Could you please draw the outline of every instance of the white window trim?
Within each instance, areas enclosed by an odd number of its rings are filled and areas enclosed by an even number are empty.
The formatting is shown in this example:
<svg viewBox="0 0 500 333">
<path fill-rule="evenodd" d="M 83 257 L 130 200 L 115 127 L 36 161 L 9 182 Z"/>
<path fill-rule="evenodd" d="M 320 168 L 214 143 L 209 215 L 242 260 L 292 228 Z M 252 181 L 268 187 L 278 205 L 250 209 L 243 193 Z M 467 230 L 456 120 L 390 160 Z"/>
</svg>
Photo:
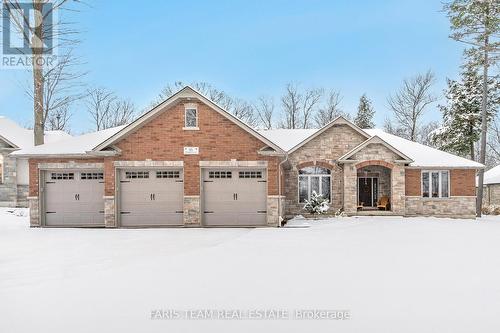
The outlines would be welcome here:
<svg viewBox="0 0 500 333">
<path fill-rule="evenodd" d="M 421 193 L 420 197 L 424 199 L 449 199 L 451 196 L 450 186 L 451 184 L 451 175 L 450 170 L 446 170 L 441 169 L 437 170 L 422 170 L 421 173 L 421 180 L 420 178 L 421 185 Z M 438 180 L 439 189 L 438 190 L 439 196 L 437 197 L 433 197 L 432 194 L 432 173 L 436 173 L 436 171 L 439 175 Z M 448 189 L 448 196 L 444 197 L 442 195 L 442 172 L 447 172 L 448 176 L 448 181 L 447 185 Z M 423 174 L 428 172 L 429 176 L 429 196 L 424 198 L 423 193 L 424 193 L 423 186 Z"/>
<path fill-rule="evenodd" d="M 187 104 L 186 106 L 185 104 L 184 117 L 184 125 L 183 130 L 199 130 L 199 115 L 197 105 L 193 104 Z M 196 126 L 187 126 L 187 111 L 189 110 L 195 110 L 196 114 Z"/>
<path fill-rule="evenodd" d="M 332 202 L 332 175 L 330 174 L 312 174 L 300 175 L 299 173 L 297 180 L 297 186 L 298 184 L 297 193 L 297 201 L 299 204 L 303 204 L 306 202 L 301 202 L 300 199 L 300 178 L 303 177 L 307 177 L 308 189 L 308 195 L 307 200 L 310 200 L 312 192 L 311 189 L 311 177 L 319 177 L 320 190 L 322 190 L 323 183 L 322 182 L 322 177 L 326 177 L 330 178 L 330 197 L 328 203 L 331 204 Z M 323 193 L 318 193 L 321 194 Z"/>
</svg>

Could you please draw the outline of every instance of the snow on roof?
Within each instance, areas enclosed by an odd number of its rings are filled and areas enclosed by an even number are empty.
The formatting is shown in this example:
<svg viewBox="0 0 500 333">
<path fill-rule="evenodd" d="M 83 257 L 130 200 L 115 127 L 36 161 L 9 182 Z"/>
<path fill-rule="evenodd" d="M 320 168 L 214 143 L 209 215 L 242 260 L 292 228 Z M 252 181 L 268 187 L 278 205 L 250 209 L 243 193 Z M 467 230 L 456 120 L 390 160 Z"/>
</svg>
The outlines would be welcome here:
<svg viewBox="0 0 500 333">
<path fill-rule="evenodd" d="M 410 166 L 423 167 L 457 167 L 480 168 L 485 167 L 481 164 L 440 150 L 415 142 L 387 133 L 380 129 L 364 129 L 368 134 L 379 137 L 395 148 L 411 158 L 414 162 L 410 164 Z"/>
<path fill-rule="evenodd" d="M 59 142 L 49 142 L 41 145 L 19 150 L 11 154 L 16 155 L 81 155 L 91 150 L 125 127 L 124 125 L 112 128 L 68 138 L 64 140 L 63 145 Z"/>
<path fill-rule="evenodd" d="M 19 148 L 28 148 L 34 146 L 34 137 L 33 130 L 23 128 L 13 121 L 3 116 L 0 116 L 0 136 L 7 140 L 11 143 Z M 44 139 L 46 143 L 50 143 L 69 138 L 72 136 L 63 131 L 58 130 L 56 131 L 45 131 Z"/>
<path fill-rule="evenodd" d="M 363 130 L 371 136 L 377 136 L 402 153 L 411 158 L 414 162 L 410 164 L 411 166 L 422 167 L 458 167 L 483 168 L 482 164 L 418 143 L 387 133 L 380 129 L 365 129 Z M 288 151 L 318 131 L 318 129 L 277 129 L 273 130 L 262 130 L 258 132 L 263 135 L 286 151 Z"/>
<path fill-rule="evenodd" d="M 484 184 L 500 184 L 500 165 L 497 166 L 489 170 L 484 173 Z"/>
<path fill-rule="evenodd" d="M 259 130 L 258 132 L 269 140 L 273 142 L 286 152 L 306 139 L 313 134 L 319 130 L 317 129 L 274 129 L 272 130 Z"/>
</svg>

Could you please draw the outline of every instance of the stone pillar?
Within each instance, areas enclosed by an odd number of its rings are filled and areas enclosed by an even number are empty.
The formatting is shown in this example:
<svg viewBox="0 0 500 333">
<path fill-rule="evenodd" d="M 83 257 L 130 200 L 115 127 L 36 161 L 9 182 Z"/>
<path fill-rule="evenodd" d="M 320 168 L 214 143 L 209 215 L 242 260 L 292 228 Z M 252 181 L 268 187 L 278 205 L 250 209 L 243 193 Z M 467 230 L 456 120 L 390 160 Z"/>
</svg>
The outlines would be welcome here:
<svg viewBox="0 0 500 333">
<path fill-rule="evenodd" d="M 115 197 L 113 196 L 105 196 L 103 197 L 104 201 L 104 217 L 105 227 L 108 228 L 113 228 L 117 227 L 116 211 L 115 206 Z"/>
<path fill-rule="evenodd" d="M 201 203 L 199 195 L 192 195 L 190 196 L 184 196 L 183 213 L 183 219 L 185 227 L 201 227 Z"/>
<path fill-rule="evenodd" d="M 357 210 L 357 171 L 356 167 L 352 164 L 344 164 L 344 210 L 347 214 L 351 215 L 356 214 Z"/>
<path fill-rule="evenodd" d="M 40 216 L 39 197 L 37 196 L 31 196 L 27 198 L 28 200 L 29 205 L 30 221 L 30 227 L 40 227 L 41 225 Z"/>
<path fill-rule="evenodd" d="M 283 218 L 285 200 L 285 196 L 273 195 L 267 196 L 267 225 L 269 226 L 276 227 L 280 226 Z"/>
<path fill-rule="evenodd" d="M 391 171 L 392 178 L 391 185 L 392 196 L 391 209 L 394 214 L 399 215 L 405 215 L 405 202 L 406 204 L 405 195 L 405 170 L 404 166 L 399 165 L 395 165 Z"/>
</svg>

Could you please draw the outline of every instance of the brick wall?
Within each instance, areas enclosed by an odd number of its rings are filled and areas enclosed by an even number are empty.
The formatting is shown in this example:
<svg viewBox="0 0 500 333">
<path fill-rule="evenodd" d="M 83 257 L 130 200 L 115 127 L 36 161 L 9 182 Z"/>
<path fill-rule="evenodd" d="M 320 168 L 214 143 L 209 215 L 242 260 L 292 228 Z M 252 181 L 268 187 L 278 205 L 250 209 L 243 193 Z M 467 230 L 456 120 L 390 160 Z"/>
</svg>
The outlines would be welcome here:
<svg viewBox="0 0 500 333">
<path fill-rule="evenodd" d="M 475 180 L 476 174 L 476 170 L 472 169 L 452 169 L 450 172 L 450 186 L 451 196 L 475 196 L 476 194 Z"/>
<path fill-rule="evenodd" d="M 421 194 L 421 170 L 419 169 L 405 169 L 405 188 L 405 195 L 408 196 L 420 196 Z"/>
<path fill-rule="evenodd" d="M 105 195 L 113 196 L 115 192 L 114 187 L 115 175 L 114 160 L 137 161 L 149 159 L 155 160 L 184 161 L 184 195 L 200 195 L 200 177 L 199 160 L 227 161 L 232 159 L 241 160 L 264 160 L 268 161 L 268 195 L 278 195 L 278 165 L 282 158 L 274 156 L 264 156 L 257 154 L 258 150 L 267 145 L 253 136 L 200 101 L 198 103 L 199 131 L 183 130 L 184 124 L 184 104 L 182 100 L 115 144 L 123 153 L 119 156 L 114 157 L 77 159 L 73 158 L 29 159 L 30 179 L 30 196 L 38 196 L 38 163 L 62 163 L 71 161 L 92 163 L 99 162 L 104 162 L 105 183 Z M 199 155 L 184 155 L 184 146 L 199 147 Z M 188 103 L 193 103 L 192 98 Z"/>
</svg>

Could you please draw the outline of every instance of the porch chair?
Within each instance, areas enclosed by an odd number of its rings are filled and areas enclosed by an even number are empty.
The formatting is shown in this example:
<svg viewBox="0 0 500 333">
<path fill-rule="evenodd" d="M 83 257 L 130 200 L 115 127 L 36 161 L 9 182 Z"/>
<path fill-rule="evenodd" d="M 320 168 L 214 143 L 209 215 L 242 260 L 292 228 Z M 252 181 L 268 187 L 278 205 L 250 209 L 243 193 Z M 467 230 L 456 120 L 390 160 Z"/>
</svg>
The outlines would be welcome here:
<svg viewBox="0 0 500 333">
<path fill-rule="evenodd" d="M 382 210 L 387 210 L 389 206 L 390 202 L 389 201 L 389 197 L 385 196 L 382 196 L 379 200 L 377 204 L 377 207 L 379 210 L 384 209 Z"/>
</svg>

